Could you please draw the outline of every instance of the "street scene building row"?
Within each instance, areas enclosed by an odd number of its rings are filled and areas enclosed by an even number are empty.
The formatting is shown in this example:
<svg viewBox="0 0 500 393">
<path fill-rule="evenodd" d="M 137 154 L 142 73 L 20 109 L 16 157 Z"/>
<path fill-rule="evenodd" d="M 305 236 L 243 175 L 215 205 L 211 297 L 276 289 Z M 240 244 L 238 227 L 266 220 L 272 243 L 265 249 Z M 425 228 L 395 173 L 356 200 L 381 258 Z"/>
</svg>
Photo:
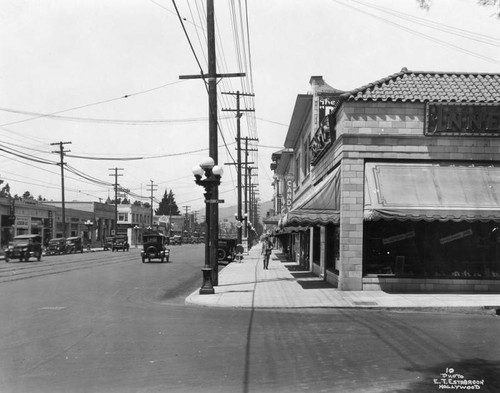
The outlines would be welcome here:
<svg viewBox="0 0 500 393">
<path fill-rule="evenodd" d="M 274 208 L 265 220 L 267 230 L 275 235 L 287 256 L 343 290 L 376 290 L 495 291 L 500 289 L 500 74 L 409 71 L 404 68 L 399 72 L 354 90 L 345 92 L 332 88 L 319 76 L 310 77 L 311 93 L 297 95 L 283 149 L 273 153 L 271 168 L 274 172 Z"/>
</svg>

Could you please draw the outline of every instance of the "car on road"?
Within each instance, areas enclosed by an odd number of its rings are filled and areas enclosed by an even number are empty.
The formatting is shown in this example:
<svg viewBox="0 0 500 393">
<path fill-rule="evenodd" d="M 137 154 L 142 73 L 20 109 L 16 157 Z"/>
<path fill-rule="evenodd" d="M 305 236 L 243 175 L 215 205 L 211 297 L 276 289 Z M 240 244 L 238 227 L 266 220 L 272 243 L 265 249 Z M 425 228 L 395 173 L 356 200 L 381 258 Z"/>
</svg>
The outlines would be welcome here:
<svg viewBox="0 0 500 393">
<path fill-rule="evenodd" d="M 112 249 L 113 244 L 115 237 L 113 236 L 108 236 L 110 237 L 106 237 L 103 245 L 104 251 L 106 251 Z"/>
<path fill-rule="evenodd" d="M 160 233 L 150 233 L 143 235 L 143 249 L 141 253 L 142 262 L 145 263 L 146 261 L 151 262 L 152 259 L 160 259 L 161 262 L 169 262 L 170 250 L 166 246 L 168 243 L 168 238 L 164 235 Z"/>
<path fill-rule="evenodd" d="M 42 252 L 42 241 L 40 235 L 20 235 L 15 237 L 9 245 L 6 251 L 5 256 L 5 261 L 8 262 L 12 259 L 18 258 L 20 262 L 21 261 L 29 261 L 30 257 L 35 257 L 39 261 L 41 260 Z"/>
<path fill-rule="evenodd" d="M 78 252 L 83 253 L 83 242 L 81 237 L 68 237 L 66 240 L 66 251 L 68 254 L 72 253 L 76 253 Z"/>
<path fill-rule="evenodd" d="M 114 239 L 111 247 L 112 251 L 116 251 L 120 250 L 125 251 L 129 251 L 130 246 L 128 242 L 128 237 L 125 235 L 116 235 Z"/>
<path fill-rule="evenodd" d="M 237 238 L 219 238 L 218 241 L 217 257 L 219 262 L 224 261 L 231 262 L 236 258 L 236 254 Z"/>
<path fill-rule="evenodd" d="M 170 244 L 173 245 L 178 245 L 182 244 L 182 237 L 178 235 L 175 235 L 170 238 Z"/>
<path fill-rule="evenodd" d="M 65 254 L 66 252 L 66 238 L 54 238 L 50 240 L 49 240 L 45 253 L 47 255 L 56 255 Z"/>
</svg>

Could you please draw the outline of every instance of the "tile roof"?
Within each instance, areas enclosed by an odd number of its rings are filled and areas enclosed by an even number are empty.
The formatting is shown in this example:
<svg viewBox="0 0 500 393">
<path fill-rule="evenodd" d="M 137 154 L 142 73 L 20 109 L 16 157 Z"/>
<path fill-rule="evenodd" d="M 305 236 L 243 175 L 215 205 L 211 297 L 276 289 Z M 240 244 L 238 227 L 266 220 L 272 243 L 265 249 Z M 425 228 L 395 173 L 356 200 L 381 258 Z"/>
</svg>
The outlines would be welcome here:
<svg viewBox="0 0 500 393">
<path fill-rule="evenodd" d="M 443 72 L 432 72 L 410 71 L 404 67 L 400 72 L 345 93 L 341 96 L 348 101 L 382 101 L 437 102 L 458 102 L 481 103 L 500 103 L 500 74 Z"/>
</svg>

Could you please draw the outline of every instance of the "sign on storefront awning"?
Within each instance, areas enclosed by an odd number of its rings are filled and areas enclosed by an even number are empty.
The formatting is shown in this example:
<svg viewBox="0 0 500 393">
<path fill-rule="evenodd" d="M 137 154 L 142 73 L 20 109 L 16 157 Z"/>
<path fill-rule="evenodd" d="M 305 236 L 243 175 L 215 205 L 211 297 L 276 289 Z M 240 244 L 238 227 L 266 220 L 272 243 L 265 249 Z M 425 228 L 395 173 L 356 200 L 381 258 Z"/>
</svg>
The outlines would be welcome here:
<svg viewBox="0 0 500 393">
<path fill-rule="evenodd" d="M 486 166 L 461 166 L 434 164 L 375 163 L 365 163 L 365 197 L 364 214 L 365 220 L 375 220 L 384 219 L 388 220 L 465 221 L 500 221 L 500 167 Z"/>
<path fill-rule="evenodd" d="M 330 224 L 338 224 L 340 217 L 339 207 L 340 205 L 340 170 L 338 167 L 333 171 L 321 182 L 315 186 L 311 196 L 304 201 L 300 206 L 290 211 L 284 216 L 282 224 L 284 227 L 291 226 L 325 225 Z"/>
</svg>

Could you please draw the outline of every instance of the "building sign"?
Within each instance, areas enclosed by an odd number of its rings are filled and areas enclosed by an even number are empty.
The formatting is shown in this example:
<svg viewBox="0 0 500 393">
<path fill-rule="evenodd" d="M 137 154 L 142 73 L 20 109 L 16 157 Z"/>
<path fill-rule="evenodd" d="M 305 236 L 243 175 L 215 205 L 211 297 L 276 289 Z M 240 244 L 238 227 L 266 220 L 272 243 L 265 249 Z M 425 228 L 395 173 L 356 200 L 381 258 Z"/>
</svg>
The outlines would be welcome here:
<svg viewBox="0 0 500 393">
<path fill-rule="evenodd" d="M 500 105 L 477 105 L 453 103 L 426 103 L 426 119 L 424 131 L 426 135 L 461 135 L 478 136 L 476 135 L 500 136 Z"/>
<path fill-rule="evenodd" d="M 34 228 L 42 228 L 43 226 L 43 218 L 33 217 L 31 217 L 31 227 Z"/>
<path fill-rule="evenodd" d="M 469 230 L 462 231 L 452 235 L 444 237 L 440 239 L 440 244 L 444 244 L 448 243 L 467 237 L 472 235 L 473 233 L 471 229 L 467 229 Z"/>
<path fill-rule="evenodd" d="M 339 98 L 336 96 L 337 97 L 327 96 L 319 96 L 319 116 L 318 123 L 321 123 L 324 118 L 332 113 L 333 113 L 339 102 Z"/>
<path fill-rule="evenodd" d="M 323 118 L 318 129 L 312 138 L 310 142 L 311 160 L 311 164 L 314 165 L 321 156 L 323 152 L 327 149 L 336 138 L 335 132 L 334 121 L 334 115 L 330 115 Z"/>
<path fill-rule="evenodd" d="M 289 174 L 285 176 L 284 188 L 283 197 L 283 204 L 281 212 L 284 214 L 291 210 L 293 201 L 294 176 L 291 174 Z"/>
<path fill-rule="evenodd" d="M 393 243 L 408 239 L 415 237 L 415 233 L 414 231 L 410 231 L 405 233 L 397 235 L 382 239 L 382 243 L 385 245 L 392 243 Z"/>
<path fill-rule="evenodd" d="M 21 228 L 29 228 L 30 221 L 30 217 L 28 216 L 16 216 L 15 225 L 16 227 Z"/>
</svg>

